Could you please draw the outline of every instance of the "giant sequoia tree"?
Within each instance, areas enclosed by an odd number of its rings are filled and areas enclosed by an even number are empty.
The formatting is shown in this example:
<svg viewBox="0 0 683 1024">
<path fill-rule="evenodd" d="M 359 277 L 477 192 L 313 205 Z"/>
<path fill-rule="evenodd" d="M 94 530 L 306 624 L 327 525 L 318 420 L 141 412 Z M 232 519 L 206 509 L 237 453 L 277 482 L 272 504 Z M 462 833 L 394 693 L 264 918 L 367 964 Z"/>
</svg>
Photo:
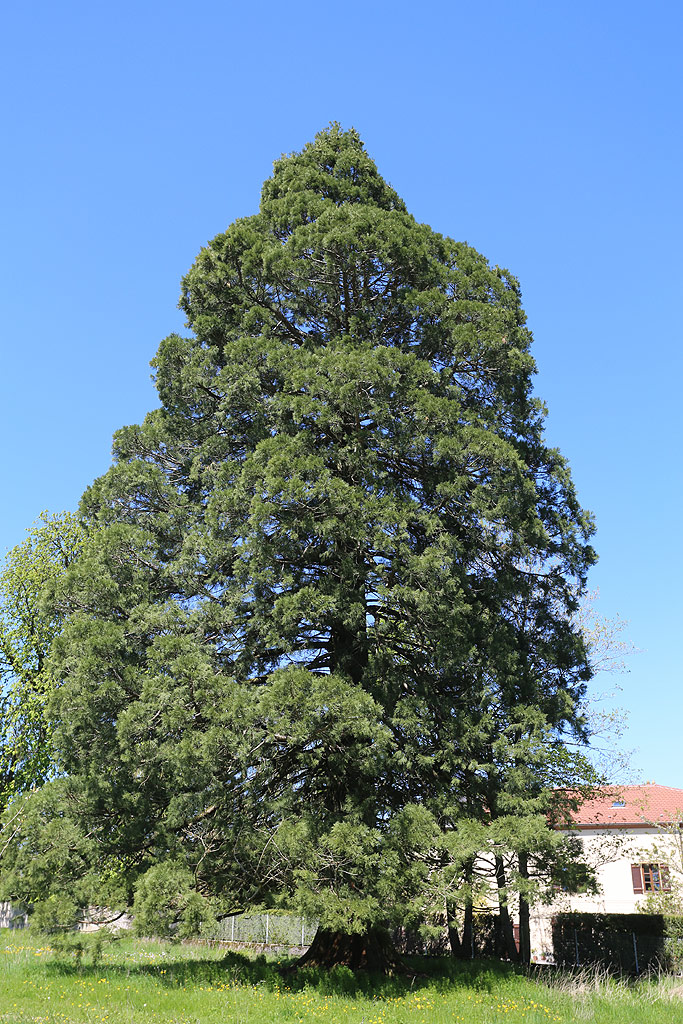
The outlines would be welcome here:
<svg viewBox="0 0 683 1024">
<path fill-rule="evenodd" d="M 533 358 L 516 280 L 472 249 L 417 223 L 368 157 L 357 134 L 332 126 L 299 153 L 278 160 L 262 191 L 259 214 L 235 222 L 203 249 L 184 281 L 181 301 L 191 335 L 165 338 L 153 363 L 161 407 L 115 436 L 113 467 L 83 496 L 82 513 L 99 528 L 68 576 L 58 601 L 68 617 L 57 652 L 61 800 L 75 808 L 101 861 L 131 888 L 142 874 L 171 865 L 220 911 L 279 900 L 321 921 L 311 957 L 361 964 L 382 958 L 380 926 L 422 912 L 449 870 L 451 879 L 472 860 L 472 825 L 500 830 L 523 814 L 543 831 L 547 804 L 540 797 L 562 774 L 564 734 L 582 735 L 581 700 L 590 668 L 572 614 L 593 558 L 590 519 L 579 507 L 565 461 L 543 443 L 543 406 L 532 394 Z M 26 857 L 41 838 L 34 834 L 13 857 Z"/>
</svg>

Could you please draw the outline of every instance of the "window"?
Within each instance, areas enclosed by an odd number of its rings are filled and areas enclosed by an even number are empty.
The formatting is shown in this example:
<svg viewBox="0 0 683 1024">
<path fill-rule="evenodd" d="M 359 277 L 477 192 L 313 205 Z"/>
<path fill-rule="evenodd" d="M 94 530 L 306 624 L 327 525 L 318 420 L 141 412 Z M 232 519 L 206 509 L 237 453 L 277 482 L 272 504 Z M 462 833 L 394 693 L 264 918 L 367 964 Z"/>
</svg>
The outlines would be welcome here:
<svg viewBox="0 0 683 1024">
<path fill-rule="evenodd" d="M 665 892 L 671 891 L 669 867 L 662 863 L 647 863 L 645 864 L 632 864 L 631 869 L 634 894 L 640 894 L 660 891 Z"/>
<path fill-rule="evenodd" d="M 624 800 L 619 799 L 612 802 L 612 808 L 621 808 L 626 806 L 626 804 Z"/>
</svg>

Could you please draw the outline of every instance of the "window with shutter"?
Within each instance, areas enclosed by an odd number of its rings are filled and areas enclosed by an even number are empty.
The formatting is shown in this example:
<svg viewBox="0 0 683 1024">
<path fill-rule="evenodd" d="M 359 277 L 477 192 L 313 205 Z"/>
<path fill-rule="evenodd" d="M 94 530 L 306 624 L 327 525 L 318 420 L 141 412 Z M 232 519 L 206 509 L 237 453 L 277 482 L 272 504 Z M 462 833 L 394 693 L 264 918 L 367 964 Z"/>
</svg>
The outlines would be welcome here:
<svg viewBox="0 0 683 1024">
<path fill-rule="evenodd" d="M 662 891 L 667 892 L 671 891 L 670 874 L 668 865 L 661 863 L 648 863 L 644 864 L 631 864 L 633 890 L 634 894 L 639 894 Z"/>
</svg>

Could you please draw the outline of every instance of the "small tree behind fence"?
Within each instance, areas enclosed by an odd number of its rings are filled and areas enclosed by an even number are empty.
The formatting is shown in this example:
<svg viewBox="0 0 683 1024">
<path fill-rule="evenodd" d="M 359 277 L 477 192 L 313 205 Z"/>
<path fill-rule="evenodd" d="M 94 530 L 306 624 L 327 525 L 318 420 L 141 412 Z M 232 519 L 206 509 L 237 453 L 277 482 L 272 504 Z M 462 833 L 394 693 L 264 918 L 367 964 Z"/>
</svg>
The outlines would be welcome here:
<svg viewBox="0 0 683 1024">
<path fill-rule="evenodd" d="M 26 913 L 23 907 L 18 906 L 6 901 L 0 901 L 0 928 L 22 928 L 26 926 L 28 922 Z"/>
</svg>

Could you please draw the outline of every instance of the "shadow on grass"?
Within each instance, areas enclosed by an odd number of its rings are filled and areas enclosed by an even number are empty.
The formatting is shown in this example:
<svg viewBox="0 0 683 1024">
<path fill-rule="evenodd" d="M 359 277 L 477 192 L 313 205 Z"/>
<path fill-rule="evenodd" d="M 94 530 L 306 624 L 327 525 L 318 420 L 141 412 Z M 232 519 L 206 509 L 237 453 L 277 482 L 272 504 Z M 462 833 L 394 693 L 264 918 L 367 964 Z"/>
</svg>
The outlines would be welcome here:
<svg viewBox="0 0 683 1024">
<path fill-rule="evenodd" d="M 267 959 L 264 955 L 253 956 L 230 950 L 220 958 L 190 959 L 180 955 L 174 958 L 175 947 L 169 943 L 162 961 L 151 963 L 75 963 L 58 958 L 46 967 L 60 975 L 101 976 L 103 972 L 121 977 L 153 977 L 158 984 L 171 988 L 176 987 L 220 986 L 230 984 L 248 987 L 260 986 L 268 990 L 297 992 L 307 988 L 315 990 L 323 995 L 353 996 L 399 997 L 426 987 L 445 993 L 457 989 L 489 993 L 499 990 L 501 982 L 520 972 L 512 966 L 498 961 L 457 961 L 447 957 L 405 957 L 406 961 L 416 976 L 387 976 L 363 971 L 353 972 L 346 966 L 337 966 L 330 970 L 308 967 L 284 974 L 282 970 L 296 962 L 294 958 Z"/>
</svg>

